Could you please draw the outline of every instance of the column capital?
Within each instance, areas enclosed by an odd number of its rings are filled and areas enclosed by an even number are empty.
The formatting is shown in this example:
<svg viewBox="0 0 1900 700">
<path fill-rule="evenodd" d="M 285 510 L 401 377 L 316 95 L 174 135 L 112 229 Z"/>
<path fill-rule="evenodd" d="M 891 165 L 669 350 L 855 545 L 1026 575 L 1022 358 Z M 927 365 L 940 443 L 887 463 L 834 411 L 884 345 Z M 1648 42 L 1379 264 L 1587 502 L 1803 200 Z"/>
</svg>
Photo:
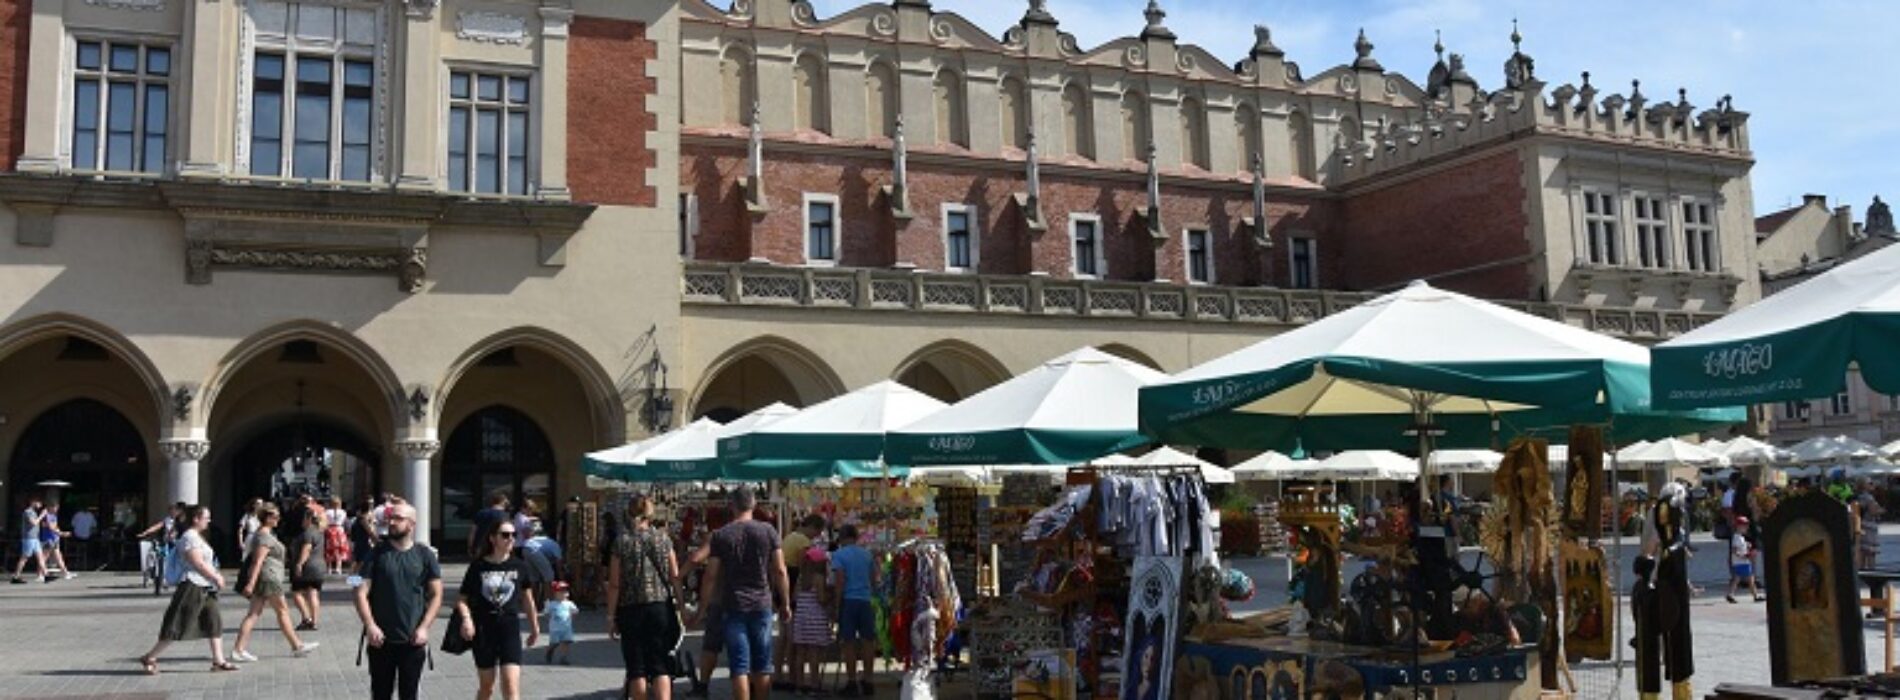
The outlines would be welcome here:
<svg viewBox="0 0 1900 700">
<path fill-rule="evenodd" d="M 169 439 L 161 440 L 159 444 L 161 449 L 169 460 L 176 461 L 186 460 L 191 461 L 199 461 L 205 457 L 209 449 L 209 440 L 184 438 L 182 439 Z"/>
<path fill-rule="evenodd" d="M 433 458 L 440 450 L 441 444 L 438 440 L 424 439 L 399 440 L 395 444 L 395 450 L 406 460 L 425 460 Z"/>
</svg>

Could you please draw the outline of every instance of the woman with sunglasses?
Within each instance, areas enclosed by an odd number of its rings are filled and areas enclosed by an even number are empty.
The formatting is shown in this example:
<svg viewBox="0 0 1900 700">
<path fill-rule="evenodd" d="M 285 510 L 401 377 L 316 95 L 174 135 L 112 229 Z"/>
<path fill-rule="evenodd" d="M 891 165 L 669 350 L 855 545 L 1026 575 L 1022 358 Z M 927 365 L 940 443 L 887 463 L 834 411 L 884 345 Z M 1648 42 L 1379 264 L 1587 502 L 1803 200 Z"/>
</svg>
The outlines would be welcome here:
<svg viewBox="0 0 1900 700">
<path fill-rule="evenodd" d="M 520 696 L 519 681 L 524 646 L 520 638 L 521 614 L 525 611 L 530 629 L 526 647 L 534 647 L 540 635 L 538 613 L 530 587 L 532 577 L 524 561 L 512 555 L 518 532 L 512 523 L 505 522 L 490 530 L 485 542 L 477 543 L 477 556 L 467 570 L 456 606 L 463 620 L 459 634 L 470 641 L 479 679 L 478 699 L 486 700 L 492 696 L 499 667 L 502 697 L 508 700 L 518 700 Z"/>
</svg>

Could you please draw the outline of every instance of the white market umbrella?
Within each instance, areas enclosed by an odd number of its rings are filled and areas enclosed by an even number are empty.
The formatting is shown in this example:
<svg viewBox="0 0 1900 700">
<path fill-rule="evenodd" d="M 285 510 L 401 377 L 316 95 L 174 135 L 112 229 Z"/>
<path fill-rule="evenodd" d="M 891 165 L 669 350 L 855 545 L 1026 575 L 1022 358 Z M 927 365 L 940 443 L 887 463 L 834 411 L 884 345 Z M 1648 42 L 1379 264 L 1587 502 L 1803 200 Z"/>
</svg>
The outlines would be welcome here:
<svg viewBox="0 0 1900 700">
<path fill-rule="evenodd" d="M 1312 469 L 1318 465 L 1318 461 L 1309 459 L 1294 459 L 1275 451 L 1266 451 L 1233 467 L 1230 471 L 1238 481 L 1281 481 L 1307 478 Z"/>
<path fill-rule="evenodd" d="M 1165 446 L 1137 457 L 1132 457 L 1122 454 L 1112 455 L 1095 460 L 1093 464 L 1097 466 L 1150 467 L 1190 467 L 1197 468 L 1206 484 L 1230 484 L 1235 482 L 1236 478 L 1230 471 L 1194 456 Z"/>
<path fill-rule="evenodd" d="M 886 476 L 882 460 L 887 432 L 915 422 L 946 407 L 945 403 L 895 381 L 885 380 L 814 405 L 792 415 L 747 429 L 733 428 L 718 444 L 719 457 L 726 462 L 725 474 L 731 478 L 766 480 L 789 479 L 811 479 L 833 476 L 864 478 Z M 890 473 L 901 477 L 902 468 Z"/>
<path fill-rule="evenodd" d="M 1338 453 L 1322 461 L 1311 470 L 1310 478 L 1344 481 L 1410 481 L 1419 477 L 1418 460 L 1390 451 L 1384 450 L 1352 450 Z"/>
<path fill-rule="evenodd" d="M 1879 448 L 1882 454 L 1890 459 L 1900 459 L 1900 439 Z"/>
<path fill-rule="evenodd" d="M 1070 465 L 1148 444 L 1151 440 L 1138 430 L 1136 394 L 1143 387 L 1166 378 L 1158 371 L 1090 347 L 1085 347 L 1054 359 L 886 435 L 886 461 L 894 465 L 1017 464 Z"/>
<path fill-rule="evenodd" d="M 1723 444 L 1716 452 L 1727 458 L 1732 465 L 1762 466 L 1775 464 L 1786 461 L 1789 457 L 1786 451 L 1764 442 L 1745 436 L 1740 436 Z"/>
<path fill-rule="evenodd" d="M 718 441 L 724 437 L 759 427 L 793 414 L 798 410 L 781 403 L 774 403 L 724 425 L 703 418 L 684 428 L 672 432 L 650 442 L 645 449 L 634 455 L 635 462 L 626 467 L 632 481 L 708 481 L 724 478 L 723 465 L 718 456 Z"/>
<path fill-rule="evenodd" d="M 1503 454 L 1487 449 L 1457 449 L 1453 450 L 1434 450 L 1428 458 L 1428 464 L 1434 473 L 1475 474 L 1494 473 L 1503 461 Z"/>
<path fill-rule="evenodd" d="M 1700 468 L 1728 466 L 1727 458 L 1702 447 L 1676 438 L 1666 438 L 1655 442 L 1637 445 L 1618 451 L 1617 458 L 1620 463 L 1644 467 L 1685 466 Z"/>
<path fill-rule="evenodd" d="M 1846 461 L 1861 461 L 1879 458 L 1880 451 L 1869 444 L 1844 436 L 1810 438 L 1788 449 L 1791 460 L 1806 464 L 1821 464 Z"/>
</svg>

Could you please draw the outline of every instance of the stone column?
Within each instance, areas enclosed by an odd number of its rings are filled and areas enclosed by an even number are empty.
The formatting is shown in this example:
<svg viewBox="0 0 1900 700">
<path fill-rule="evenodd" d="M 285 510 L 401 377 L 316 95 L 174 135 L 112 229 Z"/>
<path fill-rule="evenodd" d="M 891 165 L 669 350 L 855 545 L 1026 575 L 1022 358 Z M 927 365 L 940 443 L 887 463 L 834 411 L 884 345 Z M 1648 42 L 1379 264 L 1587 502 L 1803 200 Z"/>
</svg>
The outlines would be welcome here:
<svg viewBox="0 0 1900 700">
<path fill-rule="evenodd" d="M 398 441 L 394 447 L 403 460 L 402 485 L 399 495 L 413 505 L 417 514 L 415 541 L 426 543 L 430 540 L 430 530 L 434 523 L 432 519 L 433 491 L 431 487 L 431 460 L 440 449 L 440 441 L 425 439 L 414 439 Z"/>
<path fill-rule="evenodd" d="M 169 502 L 200 503 L 199 463 L 209 451 L 209 442 L 201 439 L 169 439 L 160 441 L 160 446 L 167 458 L 169 467 L 168 492 Z"/>
</svg>

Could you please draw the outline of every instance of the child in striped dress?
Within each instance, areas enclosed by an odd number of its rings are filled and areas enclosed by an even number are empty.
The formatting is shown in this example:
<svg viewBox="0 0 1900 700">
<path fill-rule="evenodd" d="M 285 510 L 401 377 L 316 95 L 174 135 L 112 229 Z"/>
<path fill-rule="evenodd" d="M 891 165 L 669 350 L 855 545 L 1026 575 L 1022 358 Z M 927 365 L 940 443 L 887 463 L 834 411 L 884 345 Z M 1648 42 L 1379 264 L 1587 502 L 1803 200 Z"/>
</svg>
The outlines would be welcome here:
<svg viewBox="0 0 1900 700">
<path fill-rule="evenodd" d="M 829 557 L 823 548 L 814 546 L 807 550 L 802 558 L 797 590 L 794 595 L 794 656 L 791 662 L 792 682 L 800 696 L 816 696 L 822 693 L 819 669 L 827 649 L 833 644 L 832 617 L 825 604 L 831 597 L 827 573 Z"/>
</svg>

